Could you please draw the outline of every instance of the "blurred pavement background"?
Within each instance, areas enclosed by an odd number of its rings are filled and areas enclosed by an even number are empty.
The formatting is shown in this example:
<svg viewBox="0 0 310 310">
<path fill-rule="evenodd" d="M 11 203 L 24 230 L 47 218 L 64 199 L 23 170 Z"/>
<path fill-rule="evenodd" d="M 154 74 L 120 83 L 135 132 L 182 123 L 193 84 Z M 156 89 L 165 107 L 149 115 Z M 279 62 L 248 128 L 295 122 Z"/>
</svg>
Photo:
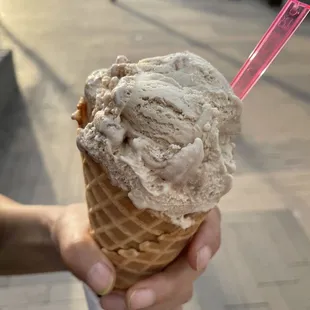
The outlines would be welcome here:
<svg viewBox="0 0 310 310">
<path fill-rule="evenodd" d="M 55 203 L 66 204 L 83 200 L 83 181 L 79 156 L 75 144 L 76 124 L 69 119 L 83 91 L 83 84 L 88 74 L 96 68 L 109 66 L 120 53 L 132 60 L 184 50 L 189 50 L 202 56 L 219 68 L 229 80 L 233 78 L 277 13 L 261 0 L 121 0 L 113 4 L 107 0 L 62 0 L 44 1 L 0 0 L 0 48 L 12 49 L 21 93 L 8 104 L 0 107 L 0 192 L 24 203 Z M 197 281 L 195 295 L 185 310 L 310 310 L 310 134 L 310 96 L 309 79 L 310 21 L 306 20 L 296 35 L 292 38 L 262 79 L 245 100 L 243 118 L 243 132 L 237 142 L 238 171 L 233 189 L 220 205 L 223 212 L 223 246 L 206 273 Z M 67 273 L 0 278 L 0 310 L 7 310 L 60 310 L 65 309 L 86 310 L 86 305 L 81 285 Z"/>
</svg>

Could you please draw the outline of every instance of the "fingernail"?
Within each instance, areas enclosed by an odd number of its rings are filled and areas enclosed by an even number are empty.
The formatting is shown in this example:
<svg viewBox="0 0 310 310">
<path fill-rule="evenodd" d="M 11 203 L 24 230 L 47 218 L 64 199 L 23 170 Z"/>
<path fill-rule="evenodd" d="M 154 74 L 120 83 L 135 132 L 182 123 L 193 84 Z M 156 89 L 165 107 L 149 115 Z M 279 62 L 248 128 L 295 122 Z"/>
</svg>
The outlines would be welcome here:
<svg viewBox="0 0 310 310">
<path fill-rule="evenodd" d="M 129 300 L 130 309 L 136 310 L 137 309 L 141 309 L 149 307 L 155 304 L 156 298 L 155 292 L 153 290 L 147 289 L 138 289 L 133 292 L 130 297 Z"/>
<path fill-rule="evenodd" d="M 126 304 L 124 299 L 125 298 L 117 294 L 111 293 L 113 294 L 110 294 L 101 298 L 101 305 L 103 309 L 112 309 L 123 310 L 127 310 Z"/>
<path fill-rule="evenodd" d="M 207 266 L 211 258 L 212 254 L 211 250 L 208 246 L 204 246 L 198 251 L 197 256 L 196 265 L 197 271 L 203 271 Z"/>
<path fill-rule="evenodd" d="M 95 264 L 90 268 L 90 269 L 87 276 L 87 281 L 90 287 L 98 294 L 102 296 L 108 293 L 111 289 L 113 285 L 113 275 L 111 269 L 106 265 L 103 263 L 99 262 Z"/>
</svg>

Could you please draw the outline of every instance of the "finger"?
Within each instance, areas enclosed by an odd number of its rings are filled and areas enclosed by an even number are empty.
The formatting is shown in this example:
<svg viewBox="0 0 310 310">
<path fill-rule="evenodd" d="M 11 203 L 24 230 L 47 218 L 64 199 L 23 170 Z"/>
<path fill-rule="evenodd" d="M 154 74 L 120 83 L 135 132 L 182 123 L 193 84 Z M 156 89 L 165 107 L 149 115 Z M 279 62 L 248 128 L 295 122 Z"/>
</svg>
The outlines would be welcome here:
<svg viewBox="0 0 310 310">
<path fill-rule="evenodd" d="M 175 305 L 180 305 L 188 301 L 188 297 L 190 300 L 192 293 L 192 282 L 199 276 L 199 272 L 192 269 L 189 265 L 186 256 L 181 256 L 178 260 L 168 267 L 166 270 L 147 279 L 139 282 L 129 289 L 127 293 L 127 303 L 130 310 L 143 309 L 168 302 L 175 301 Z M 184 292 L 188 292 L 187 296 L 185 296 Z M 183 286 L 179 286 L 181 282 Z"/>
<path fill-rule="evenodd" d="M 142 310 L 182 310 L 184 306 L 180 305 L 180 302 L 174 301 L 170 301 L 172 302 L 161 303 L 163 304 L 158 304 L 152 307 L 145 308 Z M 187 302 L 185 302 L 181 303 L 184 304 Z"/>
<path fill-rule="evenodd" d="M 128 308 L 126 305 L 125 292 L 115 291 L 101 298 L 100 303 L 103 309 L 108 310 L 128 310 Z M 144 309 L 146 310 L 181 310 L 184 308 L 181 306 L 176 306 L 174 301 L 169 303 L 166 303 L 157 305 L 153 307 L 150 307 Z"/>
<path fill-rule="evenodd" d="M 208 263 L 210 259 L 218 250 L 220 246 L 221 240 L 221 216 L 220 212 L 218 208 L 213 208 L 215 209 L 210 210 L 204 222 L 203 222 L 195 236 L 191 242 L 188 251 L 188 260 L 190 265 L 193 269 L 198 271 L 202 271 L 206 268 Z"/>
<path fill-rule="evenodd" d="M 142 309 L 145 310 L 181 310 L 184 308 L 181 306 L 175 306 L 175 302 L 169 302 L 171 303 L 166 303 L 158 305 L 154 307 Z"/>
<path fill-rule="evenodd" d="M 55 227 L 54 234 L 58 244 L 64 262 L 72 272 L 75 275 L 81 280 L 86 283 L 99 295 L 105 295 L 113 288 L 115 280 L 115 269 L 111 263 L 101 251 L 88 232 L 88 221 L 83 217 L 85 214 L 79 213 L 78 206 L 69 207 L 69 211 L 61 218 Z"/>
<path fill-rule="evenodd" d="M 103 309 L 108 310 L 126 310 L 128 309 L 126 305 L 126 296 L 125 292 L 119 291 L 113 291 L 113 292 L 103 297 L 101 297 L 100 302 L 101 305 Z"/>
</svg>

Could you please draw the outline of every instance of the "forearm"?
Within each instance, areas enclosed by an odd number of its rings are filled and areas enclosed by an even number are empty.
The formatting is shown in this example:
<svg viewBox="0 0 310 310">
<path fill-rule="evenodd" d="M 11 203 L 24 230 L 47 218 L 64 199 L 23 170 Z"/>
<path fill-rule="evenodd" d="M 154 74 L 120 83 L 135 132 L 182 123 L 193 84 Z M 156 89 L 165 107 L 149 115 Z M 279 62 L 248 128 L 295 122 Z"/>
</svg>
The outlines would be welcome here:
<svg viewBox="0 0 310 310">
<path fill-rule="evenodd" d="M 64 265 L 52 239 L 51 232 L 52 225 L 61 212 L 61 207 L 53 207 L 43 206 L 39 207 L 27 206 L 20 206 L 0 206 L 0 275 L 33 273 L 44 272 L 57 271 L 65 269 Z"/>
</svg>

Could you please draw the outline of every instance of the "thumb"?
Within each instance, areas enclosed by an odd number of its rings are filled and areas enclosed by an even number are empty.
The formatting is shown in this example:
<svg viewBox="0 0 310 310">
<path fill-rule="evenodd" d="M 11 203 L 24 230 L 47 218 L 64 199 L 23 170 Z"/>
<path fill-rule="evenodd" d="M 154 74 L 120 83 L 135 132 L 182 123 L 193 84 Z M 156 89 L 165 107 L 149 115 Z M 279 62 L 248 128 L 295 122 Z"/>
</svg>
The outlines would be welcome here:
<svg viewBox="0 0 310 310">
<path fill-rule="evenodd" d="M 76 215 L 71 213 L 61 218 L 55 227 L 54 232 L 54 238 L 59 248 L 63 261 L 70 271 L 78 278 L 84 282 L 96 293 L 103 296 L 108 293 L 113 289 L 115 281 L 115 270 L 112 264 L 99 248 L 88 232 L 88 223 L 81 218 L 79 220 Z"/>
</svg>

